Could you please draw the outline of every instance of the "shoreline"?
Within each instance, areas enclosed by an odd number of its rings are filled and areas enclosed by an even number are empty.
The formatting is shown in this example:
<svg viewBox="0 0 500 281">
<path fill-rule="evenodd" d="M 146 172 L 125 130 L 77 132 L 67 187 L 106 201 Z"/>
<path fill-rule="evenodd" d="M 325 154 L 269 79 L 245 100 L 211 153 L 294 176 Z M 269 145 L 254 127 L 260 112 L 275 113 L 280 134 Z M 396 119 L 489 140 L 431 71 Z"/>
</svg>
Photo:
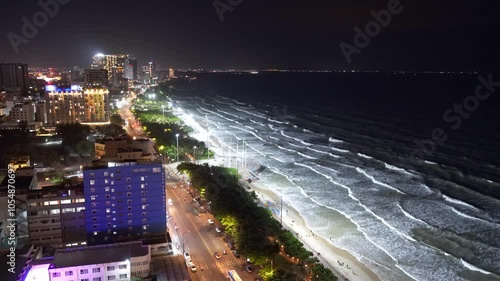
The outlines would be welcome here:
<svg viewBox="0 0 500 281">
<path fill-rule="evenodd" d="M 318 258 L 324 265 L 332 270 L 339 280 L 360 281 L 381 281 L 380 277 L 350 253 L 332 244 L 324 238 L 314 234 L 307 226 L 303 218 L 296 209 L 283 201 L 283 227 L 293 233 L 298 234 L 298 238 L 304 245 L 306 249 L 314 253 L 314 257 Z M 247 185 L 255 191 L 263 206 L 267 201 L 279 207 L 280 197 L 271 190 L 252 183 Z M 273 212 L 273 215 L 279 222 L 281 217 Z"/>
</svg>

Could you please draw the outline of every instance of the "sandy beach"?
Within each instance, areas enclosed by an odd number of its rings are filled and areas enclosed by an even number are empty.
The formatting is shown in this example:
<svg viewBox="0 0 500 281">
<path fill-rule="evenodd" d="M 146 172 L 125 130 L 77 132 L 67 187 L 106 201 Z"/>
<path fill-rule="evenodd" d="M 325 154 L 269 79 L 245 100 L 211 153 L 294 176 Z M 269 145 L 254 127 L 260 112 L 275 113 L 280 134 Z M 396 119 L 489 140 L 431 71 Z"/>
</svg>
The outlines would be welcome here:
<svg viewBox="0 0 500 281">
<path fill-rule="evenodd" d="M 323 238 L 320 237 L 307 228 L 306 223 L 294 208 L 283 202 L 283 223 L 284 227 L 294 233 L 298 234 L 298 238 L 302 241 L 307 249 L 313 252 L 318 259 L 326 266 L 334 271 L 340 280 L 359 281 L 381 281 L 381 279 L 372 271 L 348 252 L 334 246 Z M 249 187 L 255 190 L 262 204 L 272 208 L 272 204 L 279 209 L 280 203 L 280 198 L 270 190 L 258 186 L 258 184 L 250 184 Z M 278 214 L 273 212 L 276 219 L 280 220 L 281 218 Z"/>
</svg>

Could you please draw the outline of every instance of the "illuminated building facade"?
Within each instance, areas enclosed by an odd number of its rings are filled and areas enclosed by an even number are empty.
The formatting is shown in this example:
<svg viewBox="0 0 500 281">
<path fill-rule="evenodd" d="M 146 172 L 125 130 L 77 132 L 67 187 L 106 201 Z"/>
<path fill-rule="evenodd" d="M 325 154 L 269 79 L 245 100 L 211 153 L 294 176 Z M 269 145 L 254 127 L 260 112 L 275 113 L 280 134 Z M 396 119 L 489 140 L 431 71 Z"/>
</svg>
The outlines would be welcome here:
<svg viewBox="0 0 500 281">
<path fill-rule="evenodd" d="M 112 163 L 96 167 L 89 167 L 83 169 L 86 216 L 86 223 L 87 241 L 88 245 L 106 244 L 124 241 L 136 241 L 140 239 L 148 239 L 154 237 L 164 237 L 167 231 L 166 227 L 167 223 L 166 215 L 165 180 L 164 170 L 161 163 L 137 160 Z"/>
<path fill-rule="evenodd" d="M 46 101 L 47 109 L 47 123 L 50 125 L 54 125 L 64 123 L 71 123 L 75 122 L 84 123 L 108 123 L 110 119 L 110 107 L 109 90 L 102 88 L 88 88 L 83 90 L 79 89 L 53 89 L 47 93 Z"/>
<path fill-rule="evenodd" d="M 93 61 L 92 68 L 95 69 L 103 69 L 107 70 L 109 79 L 112 80 L 113 76 L 113 70 L 117 64 L 117 60 L 118 56 L 116 55 L 111 55 L 97 54 L 93 57 Z"/>
</svg>

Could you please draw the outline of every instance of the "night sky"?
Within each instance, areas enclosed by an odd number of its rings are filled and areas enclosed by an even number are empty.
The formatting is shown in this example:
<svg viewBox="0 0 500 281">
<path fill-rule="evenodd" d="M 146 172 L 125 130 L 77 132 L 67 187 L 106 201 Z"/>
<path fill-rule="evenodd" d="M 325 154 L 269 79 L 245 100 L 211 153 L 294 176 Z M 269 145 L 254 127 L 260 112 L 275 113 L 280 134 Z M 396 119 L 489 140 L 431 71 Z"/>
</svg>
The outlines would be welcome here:
<svg viewBox="0 0 500 281">
<path fill-rule="evenodd" d="M 338 45 L 343 41 L 352 45 L 355 33 L 353 27 L 358 26 L 364 29 L 365 24 L 373 19 L 369 11 L 385 9 L 389 1 L 315 0 L 302 1 L 290 0 L 244 0 L 230 12 L 224 13 L 224 22 L 220 20 L 211 0 L 165 0 L 161 1 L 143 0 L 139 1 L 121 0 L 73 0 L 61 7 L 59 12 L 27 43 L 19 45 L 19 53 L 15 54 L 7 36 L 10 31 L 20 35 L 24 16 L 31 20 L 34 13 L 41 10 L 36 1 L 2 1 L 2 16 L 0 20 L 0 62 L 22 62 L 34 66 L 70 67 L 74 65 L 89 66 L 93 53 L 131 53 L 137 56 L 141 65 L 147 60 L 157 60 L 162 68 L 232 68 L 255 69 L 271 68 L 304 69 L 366 68 L 371 69 L 444 70 L 468 70 L 491 71 L 499 60 L 500 40 L 498 40 L 499 24 L 498 10 L 491 1 L 442 0 L 438 1 L 401 0 L 403 11 L 397 15 L 393 15 L 390 24 L 358 54 L 353 54 L 350 65 L 346 61 Z M 224 4 L 229 0 L 218 0 Z"/>
</svg>

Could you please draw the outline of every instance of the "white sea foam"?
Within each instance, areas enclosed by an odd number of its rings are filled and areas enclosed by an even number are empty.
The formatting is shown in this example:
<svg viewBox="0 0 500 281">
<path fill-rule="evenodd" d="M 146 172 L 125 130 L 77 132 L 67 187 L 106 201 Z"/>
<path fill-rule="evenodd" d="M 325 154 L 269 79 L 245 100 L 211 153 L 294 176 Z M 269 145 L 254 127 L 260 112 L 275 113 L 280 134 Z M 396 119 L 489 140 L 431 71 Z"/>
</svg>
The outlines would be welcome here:
<svg viewBox="0 0 500 281">
<path fill-rule="evenodd" d="M 329 140 L 329 142 L 338 143 L 343 143 L 344 141 L 336 139 L 332 137 L 330 137 Z"/>
<path fill-rule="evenodd" d="M 401 168 L 385 163 L 384 163 L 386 168 L 392 170 L 405 173 L 405 174 L 410 175 L 414 175 L 410 173 L 405 170 L 406 169 Z"/>
<path fill-rule="evenodd" d="M 383 186 L 397 192 L 401 194 L 407 194 L 385 183 L 379 181 L 362 169 L 358 167 L 356 167 L 356 171 L 362 174 L 371 180 L 372 182 L 381 186 Z"/>
<path fill-rule="evenodd" d="M 274 123 L 283 124 L 289 124 L 289 122 L 285 122 L 276 120 L 271 118 L 268 118 L 267 120 Z"/>
<path fill-rule="evenodd" d="M 465 202 L 455 199 L 443 194 L 444 195 L 442 195 L 446 202 L 447 201 L 456 204 L 469 207 L 477 210 L 477 208 Z"/>
<path fill-rule="evenodd" d="M 291 152 L 296 153 L 297 151 L 283 147 L 279 145 L 278 144 L 278 148 L 284 150 Z"/>
<path fill-rule="evenodd" d="M 358 156 L 368 159 L 373 159 L 373 157 L 360 153 L 357 153 Z"/>
<path fill-rule="evenodd" d="M 260 122 L 258 122 L 252 119 L 249 119 L 250 121 L 251 122 L 260 126 L 261 126 L 265 127 L 266 125 Z"/>
<path fill-rule="evenodd" d="M 315 152 L 317 152 L 323 154 L 330 154 L 327 152 L 319 150 L 309 147 L 306 148 Z"/>
<path fill-rule="evenodd" d="M 297 152 L 298 154 L 306 158 L 311 159 L 319 159 L 302 153 L 301 152 Z"/>
<path fill-rule="evenodd" d="M 405 216 L 411 219 L 419 222 L 423 224 L 428 225 L 425 221 L 422 220 L 417 218 L 405 211 L 399 203 L 398 202 L 398 206 L 402 212 Z"/>
<path fill-rule="evenodd" d="M 335 158 L 341 158 L 341 156 L 330 153 L 329 154 L 329 155 Z"/>
<path fill-rule="evenodd" d="M 282 160 L 270 155 L 267 156 L 270 157 L 270 158 L 282 163 L 287 163 L 287 161 Z"/>
<path fill-rule="evenodd" d="M 250 115 L 264 119 L 267 119 L 267 116 L 246 110 L 233 106 L 230 106 L 233 108 L 238 111 L 246 113 Z"/>
<path fill-rule="evenodd" d="M 346 153 L 350 152 L 347 150 L 341 149 L 333 147 L 331 147 L 331 149 L 338 152 Z"/>
<path fill-rule="evenodd" d="M 470 270 L 480 272 L 484 274 L 488 274 L 487 275 L 491 274 L 491 272 L 481 269 L 467 262 L 462 259 L 460 259 L 462 264 L 467 268 Z"/>
<path fill-rule="evenodd" d="M 449 207 L 451 208 L 453 212 L 462 217 L 474 220 L 477 220 L 488 223 L 490 222 L 483 219 L 466 214 L 460 211 L 453 207 Z"/>
<path fill-rule="evenodd" d="M 281 135 L 287 138 L 295 140 L 299 142 L 303 141 L 301 140 L 303 139 L 296 138 L 285 134 L 284 131 L 280 131 Z"/>
<path fill-rule="evenodd" d="M 426 160 L 424 162 L 428 164 L 434 165 L 438 165 L 436 164 L 438 163 L 430 161 Z"/>
</svg>

